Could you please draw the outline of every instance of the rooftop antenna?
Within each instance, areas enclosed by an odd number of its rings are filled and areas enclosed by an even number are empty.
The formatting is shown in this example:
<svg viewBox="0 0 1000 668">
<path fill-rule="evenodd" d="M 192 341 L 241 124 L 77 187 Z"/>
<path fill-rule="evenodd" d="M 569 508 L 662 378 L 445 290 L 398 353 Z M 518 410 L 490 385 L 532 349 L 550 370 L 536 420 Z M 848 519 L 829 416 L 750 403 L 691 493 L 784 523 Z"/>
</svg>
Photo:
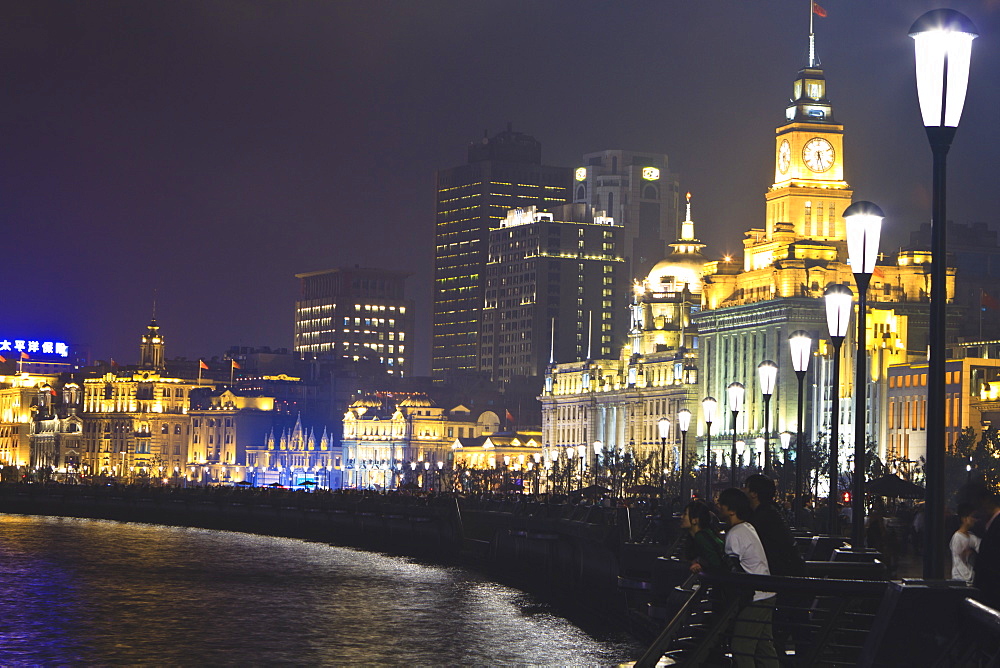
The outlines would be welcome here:
<svg viewBox="0 0 1000 668">
<path fill-rule="evenodd" d="M 809 23 L 809 67 L 811 68 L 815 66 L 815 48 L 814 25 L 814 20 L 815 4 L 814 0 L 810 0 Z"/>
<path fill-rule="evenodd" d="M 152 305 L 152 318 L 155 322 L 156 318 L 156 308 L 157 294 L 157 290 L 158 289 L 154 288 L 153 300 Z"/>
</svg>

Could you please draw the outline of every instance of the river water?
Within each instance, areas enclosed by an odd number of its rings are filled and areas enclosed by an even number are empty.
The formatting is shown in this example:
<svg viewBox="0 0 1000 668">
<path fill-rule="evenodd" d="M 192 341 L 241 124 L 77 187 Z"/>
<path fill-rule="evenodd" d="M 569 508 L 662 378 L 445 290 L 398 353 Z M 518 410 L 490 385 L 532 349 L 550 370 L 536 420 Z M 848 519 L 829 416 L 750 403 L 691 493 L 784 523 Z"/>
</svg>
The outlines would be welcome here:
<svg viewBox="0 0 1000 668">
<path fill-rule="evenodd" d="M 0 666 L 69 664 L 228 665 L 263 664 L 456 666 L 537 665 L 612 665 L 638 656 L 642 650 L 622 635 L 588 633 L 552 612 L 549 607 L 525 593 L 491 582 L 473 571 L 304 541 L 236 533 L 88 520 L 0 515 Z"/>
</svg>

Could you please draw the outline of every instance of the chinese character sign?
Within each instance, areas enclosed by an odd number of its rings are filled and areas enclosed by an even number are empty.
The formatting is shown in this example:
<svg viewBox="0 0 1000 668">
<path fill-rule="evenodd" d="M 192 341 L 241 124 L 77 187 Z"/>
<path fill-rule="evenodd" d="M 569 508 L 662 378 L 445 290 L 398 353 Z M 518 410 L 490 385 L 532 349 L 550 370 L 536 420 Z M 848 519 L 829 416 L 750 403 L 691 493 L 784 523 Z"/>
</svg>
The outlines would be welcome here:
<svg viewBox="0 0 1000 668">
<path fill-rule="evenodd" d="M 65 358 L 69 356 L 69 351 L 68 344 L 63 342 L 16 338 L 10 339 L 0 337 L 0 355 L 4 352 L 18 352 L 27 354 L 54 355 Z"/>
</svg>

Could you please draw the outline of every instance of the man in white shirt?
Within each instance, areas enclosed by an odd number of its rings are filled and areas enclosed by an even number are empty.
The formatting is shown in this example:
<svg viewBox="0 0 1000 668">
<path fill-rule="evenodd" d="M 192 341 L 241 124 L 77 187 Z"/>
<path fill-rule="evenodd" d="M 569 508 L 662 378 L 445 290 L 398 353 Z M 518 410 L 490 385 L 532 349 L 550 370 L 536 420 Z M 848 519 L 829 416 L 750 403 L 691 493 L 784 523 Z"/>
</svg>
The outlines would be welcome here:
<svg viewBox="0 0 1000 668">
<path fill-rule="evenodd" d="M 972 553 L 978 553 L 981 540 L 971 530 L 975 523 L 974 508 L 973 504 L 961 504 L 958 508 L 957 514 L 961 523 L 960 527 L 953 535 L 950 542 L 950 547 L 952 558 L 952 579 L 972 583 L 974 575 L 971 559 Z"/>
<path fill-rule="evenodd" d="M 732 655 L 736 666 L 751 668 L 758 666 L 778 668 L 779 664 L 772 640 L 772 621 L 775 599 L 774 592 L 755 591 L 752 602 L 741 609 L 736 617 L 731 644 Z M 726 534 L 725 549 L 726 554 L 738 560 L 740 566 L 747 574 L 771 575 L 763 547 L 754 527 L 747 522 L 752 513 L 751 502 L 744 492 L 736 487 L 724 490 L 719 496 L 718 503 L 722 516 L 731 525 Z"/>
</svg>

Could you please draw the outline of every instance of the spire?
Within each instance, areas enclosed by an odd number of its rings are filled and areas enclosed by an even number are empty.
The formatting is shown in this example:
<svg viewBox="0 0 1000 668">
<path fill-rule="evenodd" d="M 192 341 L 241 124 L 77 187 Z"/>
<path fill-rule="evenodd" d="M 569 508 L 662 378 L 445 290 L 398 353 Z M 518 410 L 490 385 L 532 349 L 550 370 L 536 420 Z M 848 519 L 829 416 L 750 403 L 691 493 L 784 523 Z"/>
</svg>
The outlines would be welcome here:
<svg viewBox="0 0 1000 668">
<path fill-rule="evenodd" d="M 689 191 L 686 195 L 686 215 L 685 219 L 682 223 L 680 239 L 682 241 L 695 241 L 696 239 L 694 235 L 694 224 L 691 218 L 691 194 Z"/>
</svg>

